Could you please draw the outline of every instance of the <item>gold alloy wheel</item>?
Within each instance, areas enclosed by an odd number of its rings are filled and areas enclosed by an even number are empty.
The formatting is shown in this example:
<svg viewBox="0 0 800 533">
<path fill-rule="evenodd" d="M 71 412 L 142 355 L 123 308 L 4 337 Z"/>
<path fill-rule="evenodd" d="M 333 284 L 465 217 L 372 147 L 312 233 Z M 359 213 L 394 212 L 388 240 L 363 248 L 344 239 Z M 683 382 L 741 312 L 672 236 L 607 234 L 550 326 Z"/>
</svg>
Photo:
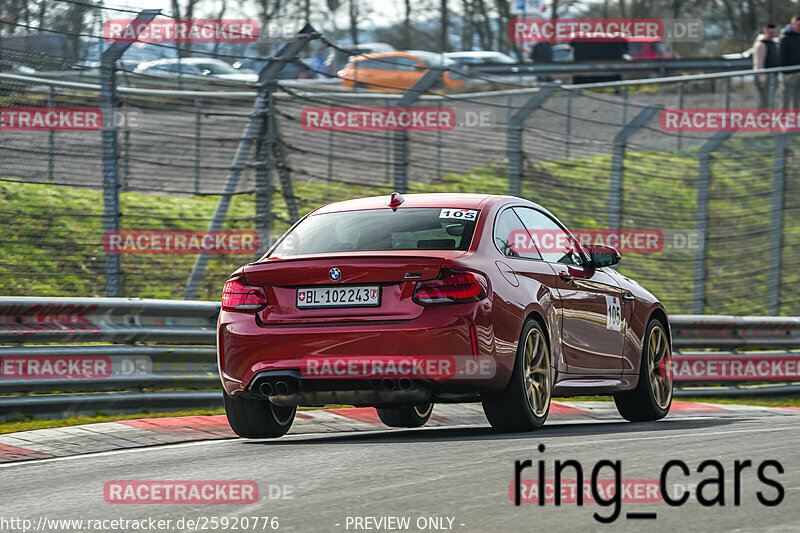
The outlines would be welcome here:
<svg viewBox="0 0 800 533">
<path fill-rule="evenodd" d="M 648 341 L 647 360 L 648 372 L 653 398 L 660 409 L 666 409 L 671 400 L 672 394 L 672 376 L 668 365 L 671 360 L 671 353 L 669 343 L 666 335 L 663 329 L 660 325 L 656 325 L 651 329 Z"/>
<path fill-rule="evenodd" d="M 538 418 L 545 416 L 549 407 L 551 387 L 551 375 L 549 361 L 549 353 L 546 342 L 540 330 L 533 328 L 529 331 L 524 343 L 524 382 L 526 397 L 534 415 Z"/>
</svg>

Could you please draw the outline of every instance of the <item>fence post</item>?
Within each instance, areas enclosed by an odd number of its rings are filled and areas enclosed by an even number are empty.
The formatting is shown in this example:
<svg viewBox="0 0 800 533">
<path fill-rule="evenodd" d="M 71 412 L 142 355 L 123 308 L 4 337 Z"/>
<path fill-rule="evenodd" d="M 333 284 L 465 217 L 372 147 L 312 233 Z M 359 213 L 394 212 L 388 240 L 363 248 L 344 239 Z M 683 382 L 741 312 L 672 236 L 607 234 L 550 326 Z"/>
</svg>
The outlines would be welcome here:
<svg viewBox="0 0 800 533">
<path fill-rule="evenodd" d="M 684 108 L 684 81 L 680 81 L 678 84 L 678 108 L 683 111 Z M 683 130 L 679 129 L 676 136 L 677 147 L 677 151 L 682 151 L 682 131 Z"/>
<path fill-rule="evenodd" d="M 327 140 L 328 140 L 327 147 L 327 164 L 326 173 L 327 181 L 331 180 L 333 176 L 333 146 L 334 130 L 332 129 L 328 131 Z"/>
<path fill-rule="evenodd" d="M 202 117 L 202 111 L 203 103 L 202 98 L 195 98 L 195 143 L 194 166 L 194 193 L 199 195 L 200 187 L 201 159 L 201 147 Z"/>
<path fill-rule="evenodd" d="M 510 117 L 507 132 L 507 149 L 509 184 L 509 195 L 516 196 L 521 196 L 522 192 L 521 186 L 522 168 L 522 132 L 525 120 L 538 108 L 543 104 L 559 86 L 548 83 L 542 85 L 537 92 L 522 105 L 516 113 Z"/>
<path fill-rule="evenodd" d="M 706 265 L 709 245 L 708 237 L 709 207 L 709 197 L 711 181 L 710 162 L 711 153 L 715 150 L 732 135 L 732 132 L 718 132 L 702 145 L 698 152 L 698 179 L 695 223 L 697 231 L 702 242 L 702 246 L 695 252 L 694 266 L 693 314 L 703 314 L 705 308 L 707 277 Z"/>
<path fill-rule="evenodd" d="M 567 90 L 566 98 L 565 127 L 565 159 L 570 159 L 571 122 L 572 108 L 572 104 L 573 90 Z"/>
<path fill-rule="evenodd" d="M 263 114 L 267 106 L 271 88 L 270 84 L 284 67 L 286 59 L 295 57 L 308 43 L 312 39 L 316 39 L 318 35 L 309 23 L 304 28 L 300 30 L 297 39 L 288 43 L 278 51 L 277 56 L 269 61 L 259 73 L 259 88 L 252 114 L 240 143 L 218 204 L 209 227 L 208 231 L 219 231 L 226 216 L 242 170 L 246 167 L 246 163 L 255 140 L 263 135 Z M 209 259 L 207 254 L 200 253 L 195 263 L 184 294 L 184 299 L 194 299 Z"/>
<path fill-rule="evenodd" d="M 770 238 L 768 291 L 767 300 L 767 310 L 770 315 L 777 316 L 780 312 L 780 292 L 782 277 L 782 260 L 784 213 L 785 175 L 786 167 L 786 149 L 789 143 L 793 141 L 798 134 L 797 131 L 781 135 L 776 141 L 773 152 L 773 170 L 771 210 Z"/>
<path fill-rule="evenodd" d="M 273 106 L 267 107 L 268 130 L 272 132 L 272 138 L 270 147 L 280 183 L 282 195 L 283 196 L 290 222 L 293 223 L 299 219 L 299 209 L 296 198 L 294 194 L 290 168 L 287 161 L 286 152 L 280 134 L 280 130 L 277 121 L 275 111 Z"/>
<path fill-rule="evenodd" d="M 120 231 L 119 169 L 118 165 L 119 151 L 115 115 L 117 100 L 115 72 L 116 62 L 133 42 L 114 42 L 102 53 L 100 71 L 101 85 L 103 176 L 104 228 L 105 233 Z M 106 297 L 118 297 L 122 296 L 121 269 L 121 255 L 105 252 L 104 264 L 105 284 Z M 137 36 L 160 13 L 160 9 L 142 10 L 131 23 Z"/>
<path fill-rule="evenodd" d="M 407 152 L 408 132 L 404 130 L 397 130 L 394 135 L 393 151 L 394 171 L 394 187 L 397 192 L 403 193 L 407 192 L 407 176 L 408 156 Z M 436 83 L 443 74 L 443 68 L 431 68 L 397 101 L 393 107 L 398 108 L 407 108 Z"/>
<path fill-rule="evenodd" d="M 258 139 L 256 147 L 255 192 L 255 227 L 259 242 L 256 252 L 256 259 L 260 258 L 269 247 L 271 239 L 272 213 L 272 174 L 275 167 L 273 145 L 277 136 L 272 122 L 267 114 L 274 104 L 274 95 L 270 90 L 267 101 L 267 111 L 262 112 L 263 123 L 259 126 L 267 133 Z"/>
<path fill-rule="evenodd" d="M 638 113 L 636 117 L 622 128 L 615 136 L 613 140 L 612 163 L 611 167 L 608 217 L 609 229 L 620 229 L 622 224 L 623 194 L 623 182 L 624 162 L 627 140 L 640 128 L 661 108 L 657 105 L 650 105 Z"/>
<path fill-rule="evenodd" d="M 725 81 L 725 107 L 726 111 L 730 109 L 731 84 L 731 78 L 726 76 Z"/>
<path fill-rule="evenodd" d="M 122 162 L 122 175 L 120 181 L 120 188 L 123 193 L 128 190 L 130 167 L 130 139 L 129 116 L 129 112 L 127 108 L 127 104 L 122 98 L 122 106 L 120 106 L 124 112 L 123 139 L 122 143 L 123 149 L 121 156 Z"/>
<path fill-rule="evenodd" d="M 55 130 L 50 130 L 48 137 L 48 181 L 52 183 L 54 180 L 55 138 Z M 48 99 L 48 107 L 52 109 L 54 105 L 55 87 L 50 85 Z"/>
<path fill-rule="evenodd" d="M 441 128 L 437 128 L 436 135 L 436 179 L 440 179 L 442 176 L 442 132 Z M 441 99 L 437 104 L 439 111 L 441 111 L 442 105 Z"/>
<path fill-rule="evenodd" d="M 768 105 L 770 109 L 775 108 L 775 96 L 777 88 L 777 73 L 769 73 L 768 82 L 768 87 L 769 101 Z"/>
</svg>

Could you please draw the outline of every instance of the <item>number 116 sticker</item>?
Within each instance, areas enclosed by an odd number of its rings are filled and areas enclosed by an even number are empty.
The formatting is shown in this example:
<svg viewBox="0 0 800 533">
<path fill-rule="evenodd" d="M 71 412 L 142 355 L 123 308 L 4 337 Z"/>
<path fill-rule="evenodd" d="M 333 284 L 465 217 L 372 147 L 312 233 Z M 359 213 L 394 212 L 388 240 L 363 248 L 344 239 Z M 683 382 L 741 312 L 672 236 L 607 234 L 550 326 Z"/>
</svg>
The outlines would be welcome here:
<svg viewBox="0 0 800 533">
<path fill-rule="evenodd" d="M 455 219 L 460 220 L 473 221 L 477 219 L 478 210 L 462 209 L 442 209 L 439 216 L 440 219 Z"/>
</svg>

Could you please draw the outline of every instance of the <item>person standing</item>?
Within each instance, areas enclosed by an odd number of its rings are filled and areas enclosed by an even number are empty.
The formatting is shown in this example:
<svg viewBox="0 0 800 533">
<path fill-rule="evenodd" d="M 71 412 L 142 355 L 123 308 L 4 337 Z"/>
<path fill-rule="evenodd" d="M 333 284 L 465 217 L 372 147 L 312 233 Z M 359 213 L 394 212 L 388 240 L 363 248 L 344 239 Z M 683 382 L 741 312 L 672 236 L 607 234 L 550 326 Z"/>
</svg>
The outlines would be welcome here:
<svg viewBox="0 0 800 533">
<path fill-rule="evenodd" d="M 776 26 L 770 23 L 763 26 L 763 32 L 757 36 L 753 46 L 752 57 L 754 70 L 778 67 L 780 65 L 777 47 L 774 41 L 776 34 Z M 763 109 L 769 107 L 770 80 L 775 74 L 757 74 L 754 79 L 756 87 L 759 93 L 759 107 Z"/>
<path fill-rule="evenodd" d="M 791 66 L 798 66 L 798 70 L 784 73 L 784 87 L 783 106 L 785 109 L 792 108 L 796 109 L 800 108 L 800 16 L 794 16 L 791 20 L 791 22 L 785 29 L 779 43 L 780 57 L 780 63 L 782 67 Z"/>
</svg>

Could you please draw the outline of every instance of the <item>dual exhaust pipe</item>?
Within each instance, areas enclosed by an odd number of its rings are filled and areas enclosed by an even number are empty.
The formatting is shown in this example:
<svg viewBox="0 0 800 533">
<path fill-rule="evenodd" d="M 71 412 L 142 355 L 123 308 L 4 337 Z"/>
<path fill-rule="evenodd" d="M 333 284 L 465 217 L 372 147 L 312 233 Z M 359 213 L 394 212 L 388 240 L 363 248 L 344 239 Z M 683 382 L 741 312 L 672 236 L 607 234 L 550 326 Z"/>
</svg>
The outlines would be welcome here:
<svg viewBox="0 0 800 533">
<path fill-rule="evenodd" d="M 386 391 L 393 391 L 397 390 L 404 391 L 411 391 L 414 387 L 414 383 L 410 379 L 406 378 L 393 379 L 385 378 L 380 381 L 380 386 L 381 390 Z"/>
<path fill-rule="evenodd" d="M 262 382 L 257 389 L 263 397 L 285 396 L 296 393 L 298 389 L 298 384 L 296 380 L 286 379 L 273 379 Z M 380 379 L 379 386 L 380 390 L 384 392 L 390 392 L 395 391 L 408 392 L 415 389 L 415 385 L 413 381 L 407 378 L 392 379 L 388 378 Z"/>
<path fill-rule="evenodd" d="M 285 380 L 276 380 L 274 381 L 266 381 L 261 384 L 259 388 L 260 393 L 264 396 L 284 396 L 294 392 L 297 388 L 296 383 Z"/>
</svg>

